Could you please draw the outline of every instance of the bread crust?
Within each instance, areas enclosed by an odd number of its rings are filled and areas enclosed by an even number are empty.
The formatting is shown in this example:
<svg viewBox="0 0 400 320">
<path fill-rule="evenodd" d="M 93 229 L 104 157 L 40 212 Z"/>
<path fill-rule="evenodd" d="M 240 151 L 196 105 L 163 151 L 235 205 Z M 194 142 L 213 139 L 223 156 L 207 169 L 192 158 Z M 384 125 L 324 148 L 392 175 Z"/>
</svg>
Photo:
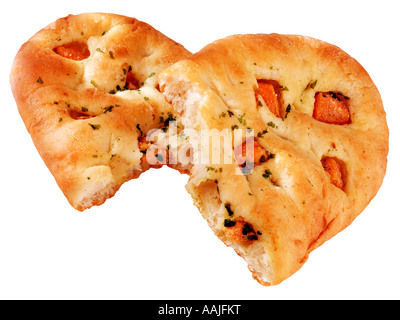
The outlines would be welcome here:
<svg viewBox="0 0 400 320">
<path fill-rule="evenodd" d="M 301 268 L 311 252 L 348 226 L 364 209 L 376 194 L 382 183 L 386 170 L 389 132 L 386 122 L 386 116 L 379 92 L 368 74 L 358 62 L 338 47 L 319 40 L 297 35 L 258 34 L 254 35 L 235 35 L 216 41 L 190 57 L 181 61 L 162 72 L 159 77 L 160 85 L 167 99 L 172 102 L 181 115 L 184 126 L 195 130 L 236 128 L 253 130 L 258 142 L 275 157 L 258 166 L 248 175 L 238 173 L 237 164 L 222 164 L 218 170 L 207 170 L 204 164 L 195 164 L 187 188 L 202 213 L 218 237 L 246 259 L 255 279 L 266 286 L 280 283 Z M 346 97 L 351 117 L 351 123 L 341 125 L 324 123 L 313 118 L 316 92 L 337 92 Z M 247 246 L 234 243 L 226 234 L 223 223 L 228 214 L 224 207 L 228 203 L 235 217 L 240 216 L 262 234 L 252 244 Z M 279 81 L 283 102 L 279 118 L 262 104 L 258 105 L 257 83 L 259 79 Z M 334 185 L 321 162 L 322 157 L 336 158 L 345 166 L 345 183 L 343 190 Z M 233 116 L 225 116 L 228 110 Z"/>
<path fill-rule="evenodd" d="M 100 205 L 114 194 L 125 181 L 137 177 L 149 167 L 141 164 L 142 153 L 138 150 L 138 137 L 146 135 L 148 131 L 164 126 L 158 119 L 165 114 L 175 112 L 158 90 L 157 73 L 190 54 L 184 47 L 159 32 L 149 25 L 136 19 L 113 14 L 91 13 L 92 14 L 71 15 L 60 19 L 40 31 L 21 47 L 13 63 L 10 79 L 12 90 L 20 113 L 37 149 L 63 192 L 73 207 L 81 211 L 96 205 Z M 58 54 L 56 48 L 72 43 L 82 43 L 90 53 L 89 57 L 79 56 L 79 60 L 70 59 Z M 133 73 L 140 86 L 140 90 L 124 90 L 128 72 Z"/>
</svg>

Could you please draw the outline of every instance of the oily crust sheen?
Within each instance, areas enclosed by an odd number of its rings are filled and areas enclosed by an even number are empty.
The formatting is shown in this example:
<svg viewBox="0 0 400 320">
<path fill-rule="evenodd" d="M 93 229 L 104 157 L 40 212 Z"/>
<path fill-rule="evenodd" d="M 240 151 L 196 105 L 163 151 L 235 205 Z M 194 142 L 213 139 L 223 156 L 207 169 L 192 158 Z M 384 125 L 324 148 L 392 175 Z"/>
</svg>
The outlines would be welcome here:
<svg viewBox="0 0 400 320">
<path fill-rule="evenodd" d="M 210 169 L 210 165 L 198 164 L 194 166 L 187 188 L 203 215 L 220 239 L 235 249 L 248 263 L 254 277 L 265 286 L 279 283 L 297 271 L 307 260 L 309 253 L 345 228 L 361 213 L 378 191 L 385 175 L 388 149 L 388 131 L 385 114 L 379 92 L 367 73 L 357 61 L 337 47 L 309 37 L 275 34 L 261 35 L 236 35 L 214 42 L 192 56 L 177 63 L 159 75 L 160 87 L 181 115 L 185 129 L 252 129 L 259 144 L 275 156 L 256 167 L 248 175 L 238 172 L 238 164 L 222 164 Z M 346 98 L 352 122 L 342 125 L 325 123 L 312 118 L 316 92 L 339 92 Z M 228 237 L 224 223 L 226 218 L 239 217 L 249 223 L 255 231 L 259 231 L 258 239 L 249 245 L 238 244 Z M 271 112 L 257 95 L 259 79 L 276 80 L 281 85 L 281 118 Z M 325 157 L 337 159 L 345 166 L 345 184 L 342 190 L 333 184 L 320 160 Z"/>
<path fill-rule="evenodd" d="M 12 89 L 20 113 L 37 149 L 72 206 L 80 211 L 101 203 L 114 195 L 124 181 L 137 177 L 150 167 L 141 164 L 142 154 L 138 148 L 138 137 L 146 135 L 149 130 L 161 127 L 160 118 L 169 113 L 175 113 L 157 89 L 157 73 L 179 60 L 189 55 L 188 51 L 147 24 L 132 18 L 117 15 L 91 14 L 72 15 L 58 20 L 39 32 L 23 45 L 15 58 L 10 77 Z M 83 46 L 80 54 L 70 55 L 68 49 Z M 137 87 L 127 86 L 128 76 L 135 78 Z M 128 88 L 141 90 L 124 90 Z"/>
</svg>

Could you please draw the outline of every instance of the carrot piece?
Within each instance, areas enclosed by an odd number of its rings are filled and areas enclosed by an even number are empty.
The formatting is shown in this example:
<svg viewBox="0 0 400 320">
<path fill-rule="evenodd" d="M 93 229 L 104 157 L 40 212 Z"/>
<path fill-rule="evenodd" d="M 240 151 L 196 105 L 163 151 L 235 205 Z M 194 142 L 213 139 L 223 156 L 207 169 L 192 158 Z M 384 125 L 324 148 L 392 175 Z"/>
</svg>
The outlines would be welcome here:
<svg viewBox="0 0 400 320">
<path fill-rule="evenodd" d="M 90 56 L 90 52 L 86 44 L 84 43 L 75 41 L 70 43 L 59 46 L 55 48 L 54 47 L 54 52 L 61 56 L 72 60 L 79 61 L 83 60 L 89 57 Z"/>
<path fill-rule="evenodd" d="M 243 142 L 240 146 L 235 147 L 234 151 L 236 162 L 242 167 L 251 166 L 253 167 L 261 164 L 265 162 L 269 159 L 270 153 L 263 148 L 253 137 L 251 137 Z"/>
<path fill-rule="evenodd" d="M 144 153 L 145 154 L 147 150 L 151 145 L 151 143 L 147 142 L 147 138 L 145 137 L 139 137 L 138 141 L 138 145 L 140 152 Z"/>
<path fill-rule="evenodd" d="M 254 230 L 252 226 L 248 223 L 241 217 L 234 220 L 227 219 L 224 224 L 225 226 L 225 233 L 230 240 L 237 243 L 244 245 L 248 245 L 252 244 L 256 240 L 258 240 L 258 237 Z"/>
<path fill-rule="evenodd" d="M 278 82 L 273 80 L 258 80 L 259 93 L 263 99 L 270 111 L 278 117 L 282 117 L 280 115 L 280 87 Z"/>
<path fill-rule="evenodd" d="M 351 121 L 349 108 L 347 102 L 348 98 L 339 93 L 331 92 L 318 92 L 315 97 L 315 102 L 314 107 L 313 118 L 319 121 L 330 124 L 342 125 L 347 124 Z"/>
<path fill-rule="evenodd" d="M 125 88 L 128 89 L 132 90 L 136 90 L 140 87 L 139 84 L 138 80 L 135 78 L 134 74 L 130 71 L 128 71 L 127 74 L 126 80 L 126 84 Z"/>
<path fill-rule="evenodd" d="M 68 112 L 71 118 L 75 120 L 83 120 L 91 118 L 91 117 L 93 117 L 88 114 L 87 113 L 72 109 L 68 109 Z"/>
<path fill-rule="evenodd" d="M 139 148 L 143 155 L 141 159 L 141 164 L 145 166 L 148 166 L 154 168 L 160 168 L 164 165 L 167 165 L 169 162 L 169 153 L 166 147 L 147 143 L 143 141 L 139 141 Z"/>
<path fill-rule="evenodd" d="M 331 179 L 331 183 L 335 185 L 337 187 L 343 190 L 344 188 L 344 176 L 342 170 L 341 163 L 340 165 L 339 161 L 334 158 L 330 157 L 326 157 L 322 158 L 321 162 L 325 171 L 330 175 Z"/>
</svg>

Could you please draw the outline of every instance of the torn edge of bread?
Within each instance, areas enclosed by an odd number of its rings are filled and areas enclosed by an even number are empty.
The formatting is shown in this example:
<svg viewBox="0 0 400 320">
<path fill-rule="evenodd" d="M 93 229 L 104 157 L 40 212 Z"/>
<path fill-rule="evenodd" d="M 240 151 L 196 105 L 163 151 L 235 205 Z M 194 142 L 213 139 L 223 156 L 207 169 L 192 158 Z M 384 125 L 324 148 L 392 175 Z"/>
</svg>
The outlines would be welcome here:
<svg viewBox="0 0 400 320">
<path fill-rule="evenodd" d="M 255 280 L 266 286 L 274 284 L 273 277 L 274 279 L 273 272 L 269 266 L 270 264 L 270 258 L 265 246 L 259 241 L 255 241 L 249 245 L 242 245 L 231 240 L 226 234 L 224 230 L 224 221 L 226 218 L 226 209 L 220 198 L 217 182 L 211 180 L 207 181 L 196 181 L 192 178 L 189 182 L 186 188 L 193 198 L 195 204 L 200 211 L 203 217 L 208 223 L 210 227 L 218 238 L 222 241 L 229 247 L 233 248 L 239 256 L 241 256 L 246 262 L 250 271 L 251 271 Z"/>
<path fill-rule="evenodd" d="M 186 187 L 187 190 L 191 195 L 195 204 L 198 208 L 204 218 L 217 237 L 229 247 L 233 248 L 237 254 L 245 260 L 255 280 L 266 286 L 275 284 L 274 279 L 273 271 L 270 267 L 270 256 L 267 251 L 266 246 L 260 241 L 255 241 L 248 245 L 241 244 L 231 240 L 227 235 L 225 231 L 224 222 L 226 218 L 226 209 L 220 197 L 217 183 L 212 180 L 208 180 L 203 174 L 195 174 L 203 170 L 204 165 L 195 165 L 192 169 L 192 175 Z M 191 130 L 184 130 L 189 137 L 189 142 L 196 154 L 196 146 L 198 146 L 197 135 L 192 133 L 208 127 L 201 115 L 201 108 L 207 101 L 207 92 L 201 88 L 193 85 L 193 81 L 189 81 L 177 73 L 176 77 L 165 77 L 161 76 L 160 82 L 164 96 L 173 106 L 180 115 L 185 129 L 190 128 Z M 177 65 L 172 65 L 172 70 Z"/>
</svg>

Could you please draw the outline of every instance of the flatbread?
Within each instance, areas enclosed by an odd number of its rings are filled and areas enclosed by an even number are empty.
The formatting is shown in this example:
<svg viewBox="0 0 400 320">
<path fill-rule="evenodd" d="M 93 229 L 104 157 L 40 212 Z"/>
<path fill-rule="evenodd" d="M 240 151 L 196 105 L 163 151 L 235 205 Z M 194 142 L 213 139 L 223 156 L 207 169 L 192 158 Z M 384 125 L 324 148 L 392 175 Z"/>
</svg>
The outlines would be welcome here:
<svg viewBox="0 0 400 320">
<path fill-rule="evenodd" d="M 196 159 L 208 160 L 195 162 L 187 189 L 215 234 L 247 261 L 254 278 L 264 285 L 277 285 L 301 268 L 312 251 L 345 228 L 361 213 L 378 191 L 385 175 L 388 150 L 388 131 L 385 113 L 379 92 L 368 74 L 357 61 L 337 47 L 322 41 L 302 36 L 270 34 L 271 35 L 236 35 L 214 42 L 192 56 L 173 65 L 159 74 L 160 88 L 182 117 L 182 122 L 189 135 Z M 231 132 L 231 137 L 241 130 L 240 140 L 233 139 L 227 144 L 204 147 L 204 131 Z M 217 163 L 210 161 L 216 149 L 234 161 Z M 246 155 L 245 141 L 252 147 L 251 155 Z"/>
<path fill-rule="evenodd" d="M 20 113 L 37 149 L 73 208 L 81 211 L 103 203 L 115 193 L 124 182 L 137 177 L 153 165 L 144 160 L 146 150 L 139 147 L 139 140 L 143 140 L 149 131 L 164 127 L 169 119 L 179 121 L 176 113 L 158 90 L 157 73 L 190 54 L 184 47 L 159 32 L 149 25 L 136 19 L 117 15 L 97 13 L 91 14 L 72 15 L 58 20 L 39 32 L 23 45 L 15 58 L 10 77 L 12 89 Z"/>
</svg>

